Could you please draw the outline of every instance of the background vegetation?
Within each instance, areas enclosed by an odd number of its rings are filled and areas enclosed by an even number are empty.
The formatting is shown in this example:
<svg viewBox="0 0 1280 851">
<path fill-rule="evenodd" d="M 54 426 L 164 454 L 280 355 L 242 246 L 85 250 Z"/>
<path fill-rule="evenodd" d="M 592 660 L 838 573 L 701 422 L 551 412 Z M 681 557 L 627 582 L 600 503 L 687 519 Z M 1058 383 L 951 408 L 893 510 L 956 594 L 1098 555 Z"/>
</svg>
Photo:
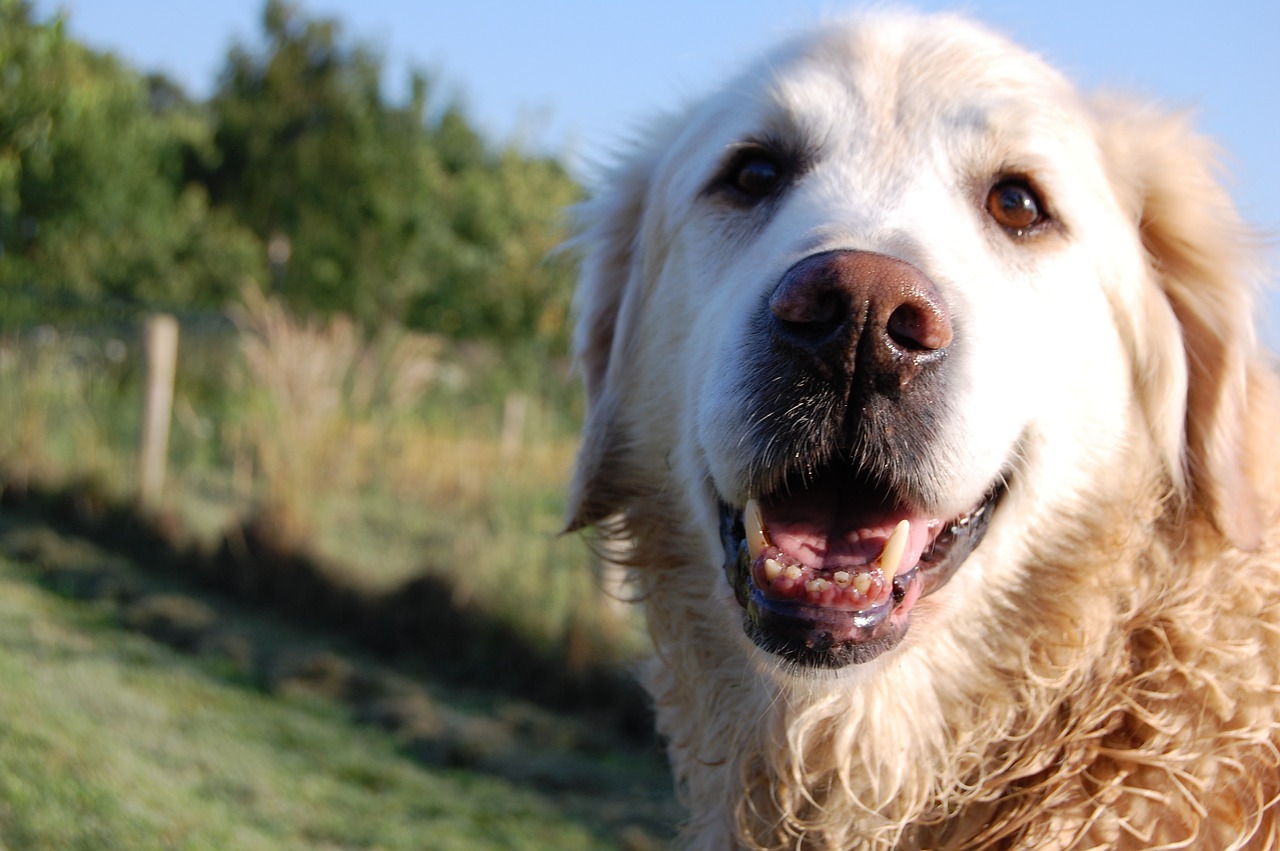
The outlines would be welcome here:
<svg viewBox="0 0 1280 851">
<path fill-rule="evenodd" d="M 458 104 L 439 99 L 435 79 L 415 71 L 403 103 L 387 98 L 380 57 L 328 21 L 276 0 L 264 6 L 260 39 L 231 48 L 212 95 L 204 101 L 69 39 L 58 16 L 42 19 L 24 0 L 0 0 L 0 549 L 5 629 L 0 631 L 0 847 L 420 847 L 423 824 L 436 831 L 433 847 L 650 847 L 670 820 L 670 797 L 647 732 L 647 707 L 625 670 L 646 648 L 619 582 L 558 530 L 582 404 L 565 358 L 572 263 L 552 250 L 565 239 L 564 211 L 581 193 L 557 158 L 482 139 Z M 182 329 L 164 505 L 158 513 L 134 508 L 145 363 L 140 330 L 154 312 L 176 314 Z M 298 643 L 345 641 L 354 655 L 303 663 L 304 676 L 278 676 Z M 546 785 L 567 790 L 566 817 L 533 815 Z M 228 639 L 217 611 L 230 599 L 251 607 L 235 616 L 250 624 Z M 384 825 L 356 817 L 374 789 L 391 818 Z M 302 640 L 264 626 L 280 617 L 308 631 Z M 178 663 L 148 639 L 196 656 Z M 439 705 L 440 689 L 464 689 L 453 705 Z M 161 722 L 204 706 L 189 724 Z M 160 738 L 124 735 L 152 726 Z"/>
<path fill-rule="evenodd" d="M 261 47 L 234 46 L 208 102 L 194 102 L 169 79 L 136 71 L 67 38 L 60 20 L 39 21 L 25 0 L 0 0 L 0 282 L 8 293 L 0 317 L 6 326 L 80 318 L 108 307 L 118 315 L 154 307 L 219 309 L 250 280 L 283 297 L 290 308 L 305 313 L 347 312 L 368 329 L 389 321 L 417 330 L 500 343 L 533 342 L 563 352 L 570 274 L 567 263 L 547 257 L 562 237 L 562 211 L 580 192 L 557 159 L 490 144 L 475 131 L 457 104 L 438 101 L 430 76 L 415 71 L 406 104 L 388 101 L 378 55 L 345 38 L 337 22 L 308 18 L 295 7 L 273 0 L 263 9 Z"/>
</svg>

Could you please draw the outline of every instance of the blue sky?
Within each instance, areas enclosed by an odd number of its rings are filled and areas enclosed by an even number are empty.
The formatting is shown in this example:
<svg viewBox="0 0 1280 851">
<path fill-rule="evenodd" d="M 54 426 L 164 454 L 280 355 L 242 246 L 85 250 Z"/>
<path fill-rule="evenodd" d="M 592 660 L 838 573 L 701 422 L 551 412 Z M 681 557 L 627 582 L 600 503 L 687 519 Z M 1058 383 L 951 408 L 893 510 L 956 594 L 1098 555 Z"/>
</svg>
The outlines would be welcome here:
<svg viewBox="0 0 1280 851">
<path fill-rule="evenodd" d="M 810 0 L 748 0 L 615 2 L 572 0 L 539 3 L 492 0 L 311 0 L 302 4 L 308 13 L 341 18 L 348 32 L 382 51 L 393 93 L 411 64 L 436 73 L 445 90 L 462 98 L 473 118 L 496 139 L 512 139 L 564 153 L 587 180 L 649 115 L 701 92 L 782 36 L 855 7 L 854 3 Z M 1108 88 L 1145 94 L 1173 108 L 1194 109 L 1199 127 L 1222 144 L 1233 180 L 1228 186 L 1247 217 L 1276 246 L 1280 240 L 1280 1 L 1262 0 L 1131 2 L 1092 0 L 1050 3 L 974 0 L 963 3 L 926 1 L 904 4 L 923 10 L 946 9 L 966 11 L 1042 54 L 1087 89 Z M 210 93 L 228 47 L 236 40 L 253 44 L 259 30 L 260 0 L 38 0 L 39 11 L 66 10 L 72 35 L 100 48 L 113 50 L 140 69 L 165 71 L 197 97 Z M 1262 333 L 1273 349 L 1280 350 L 1280 292 L 1268 292 Z M 1280 251 L 1272 250 L 1273 267 L 1280 269 Z"/>
</svg>

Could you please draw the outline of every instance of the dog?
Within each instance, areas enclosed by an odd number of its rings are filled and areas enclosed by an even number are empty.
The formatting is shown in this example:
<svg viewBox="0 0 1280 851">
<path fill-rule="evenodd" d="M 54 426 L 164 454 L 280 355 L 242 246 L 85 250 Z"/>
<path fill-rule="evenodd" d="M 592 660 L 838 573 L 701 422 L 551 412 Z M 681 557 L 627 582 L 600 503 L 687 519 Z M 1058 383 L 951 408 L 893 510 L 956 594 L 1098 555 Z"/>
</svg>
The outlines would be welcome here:
<svg viewBox="0 0 1280 851">
<path fill-rule="evenodd" d="M 589 529 L 612 558 L 625 558 L 656 647 L 644 675 L 688 816 L 679 840 L 693 849 L 882 849 L 1273 848 L 1280 839 L 1280 558 L 1280 386 L 1252 328 L 1256 291 L 1265 277 L 1257 245 L 1218 182 L 1213 150 L 1181 117 L 1125 98 L 1085 98 L 1040 59 L 961 17 L 875 12 L 788 42 L 711 95 L 654 124 L 582 209 L 575 337 L 588 409 L 569 499 L 569 530 Z"/>
</svg>

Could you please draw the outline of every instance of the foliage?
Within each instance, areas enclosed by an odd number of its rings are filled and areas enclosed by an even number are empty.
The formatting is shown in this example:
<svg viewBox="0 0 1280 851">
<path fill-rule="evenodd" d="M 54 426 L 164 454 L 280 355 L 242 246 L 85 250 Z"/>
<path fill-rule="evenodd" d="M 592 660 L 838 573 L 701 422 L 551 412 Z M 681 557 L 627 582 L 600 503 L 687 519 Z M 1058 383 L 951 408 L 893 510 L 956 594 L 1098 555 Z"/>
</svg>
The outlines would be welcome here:
<svg viewBox="0 0 1280 851">
<path fill-rule="evenodd" d="M 211 105 L 220 162 L 201 174 L 217 204 L 225 205 L 273 248 L 273 285 L 294 307 L 351 313 L 371 327 L 392 317 L 420 330 L 501 340 L 539 336 L 562 344 L 569 283 L 566 267 L 542 259 L 563 236 L 557 225 L 559 209 L 576 199 L 577 189 L 555 160 L 527 156 L 511 149 L 493 152 L 455 104 L 434 104 L 434 82 L 421 72 L 412 73 L 408 103 L 396 105 L 383 96 L 381 61 L 367 48 L 346 44 L 336 21 L 304 19 L 292 6 L 271 0 L 262 14 L 266 46 L 257 53 L 239 45 L 232 50 Z"/>
<path fill-rule="evenodd" d="M 60 18 L 47 23 L 34 22 L 31 5 L 20 0 L 0 0 L 0 252 L 0 281 L 8 293 L 0 303 L 0 323 L 13 324 L 58 314 L 61 304 L 84 305 L 105 297 L 172 304 L 221 303 L 241 285 L 243 278 L 261 276 L 262 265 L 256 239 L 225 212 L 211 209 L 202 187 L 175 182 L 183 147 L 200 146 L 209 129 L 189 105 L 156 113 L 151 103 L 153 85 L 109 56 L 89 51 L 66 37 Z"/>
<path fill-rule="evenodd" d="M 176 309 L 224 305 L 251 279 L 283 296 L 295 310 L 319 314 L 348 313 L 367 330 L 392 322 L 460 338 L 534 342 L 543 353 L 564 351 L 571 271 L 564 259 L 546 259 L 565 236 L 560 214 L 580 193 L 558 160 L 486 143 L 456 102 L 437 103 L 435 82 L 422 72 L 412 72 L 406 103 L 394 103 L 384 95 L 382 60 L 371 50 L 346 38 L 336 20 L 312 19 L 280 0 L 268 0 L 262 14 L 262 47 L 233 46 L 209 103 L 192 103 L 172 81 L 142 75 L 67 38 L 60 16 L 41 23 L 25 0 L 0 0 L 0 284 L 0 328 L 90 316 L 112 307 L 127 317 L 145 305 Z"/>
<path fill-rule="evenodd" d="M 570 282 L 566 265 L 543 260 L 560 239 L 559 211 L 577 198 L 577 189 L 557 162 L 508 149 L 494 152 L 474 130 L 457 104 L 434 104 L 434 82 L 421 72 L 412 73 L 408 103 L 392 104 L 383 96 L 381 62 L 368 48 L 345 44 L 336 21 L 304 19 L 294 7 L 272 0 L 264 9 L 265 48 L 256 53 L 240 45 L 232 50 L 211 105 L 221 161 L 201 175 L 216 202 L 230 208 L 273 248 L 273 284 L 295 307 L 351 313 L 373 326 L 391 317 L 421 330 L 500 340 L 537 337 L 562 345 Z"/>
</svg>

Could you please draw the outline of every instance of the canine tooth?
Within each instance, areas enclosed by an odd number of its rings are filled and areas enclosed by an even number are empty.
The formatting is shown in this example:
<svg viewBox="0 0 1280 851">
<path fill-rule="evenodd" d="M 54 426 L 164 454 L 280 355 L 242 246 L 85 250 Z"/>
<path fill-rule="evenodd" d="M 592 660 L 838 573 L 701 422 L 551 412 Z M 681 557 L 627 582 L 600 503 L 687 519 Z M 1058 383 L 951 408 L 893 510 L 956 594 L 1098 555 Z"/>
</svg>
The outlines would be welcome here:
<svg viewBox="0 0 1280 851">
<path fill-rule="evenodd" d="M 833 574 L 832 579 L 836 585 L 842 588 L 849 586 L 852 580 L 851 576 L 848 572 L 842 571 L 838 571 Z"/>
<path fill-rule="evenodd" d="M 872 582 L 870 574 L 866 573 L 859 573 L 853 578 L 852 582 L 855 589 L 859 594 L 866 595 L 870 589 Z"/>
<path fill-rule="evenodd" d="M 887 541 L 877 561 L 885 578 L 886 583 L 891 582 L 900 567 L 910 529 L 910 522 L 904 519 L 897 525 Z"/>
<path fill-rule="evenodd" d="M 777 579 L 783 571 L 783 565 L 774 559 L 770 558 L 764 561 L 764 571 L 766 578 L 770 581 Z"/>
<path fill-rule="evenodd" d="M 750 557 L 754 561 L 768 544 L 762 512 L 757 499 L 753 498 L 747 501 L 743 514 L 745 534 Z"/>
</svg>

